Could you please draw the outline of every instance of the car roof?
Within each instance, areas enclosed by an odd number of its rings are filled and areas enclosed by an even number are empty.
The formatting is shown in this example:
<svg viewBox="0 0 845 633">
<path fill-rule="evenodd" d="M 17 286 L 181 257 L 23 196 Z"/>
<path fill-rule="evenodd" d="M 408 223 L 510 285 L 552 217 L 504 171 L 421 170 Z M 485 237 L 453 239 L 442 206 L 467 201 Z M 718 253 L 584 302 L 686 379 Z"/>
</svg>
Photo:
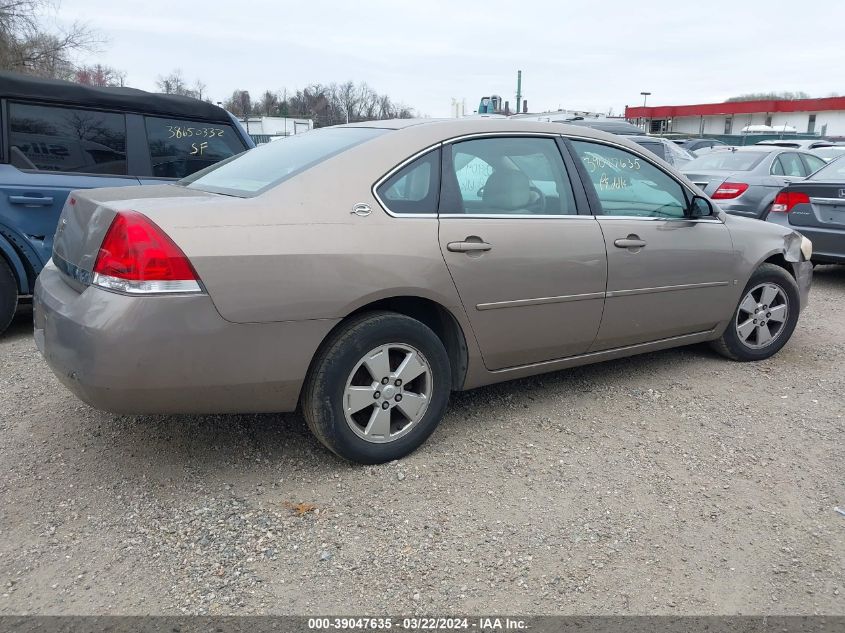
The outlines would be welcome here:
<svg viewBox="0 0 845 633">
<path fill-rule="evenodd" d="M 210 103 L 194 98 L 177 95 L 152 93 L 133 88 L 121 87 L 94 87 L 61 80 L 38 78 L 17 73 L 0 72 L 0 98 L 16 99 L 111 110 L 178 117 L 197 118 L 210 121 L 231 122 L 228 113 L 222 108 Z"/>
<path fill-rule="evenodd" d="M 662 137 L 656 137 L 644 135 L 627 135 L 628 139 L 638 143 L 643 142 L 648 142 L 667 143 L 672 142 Z"/>
<path fill-rule="evenodd" d="M 432 143 L 465 135 L 484 133 L 542 133 L 558 135 L 562 134 L 613 141 L 619 143 L 624 139 L 630 139 L 628 135 L 616 135 L 589 127 L 572 125 L 566 123 L 533 121 L 524 119 L 504 118 L 494 117 L 490 118 L 462 117 L 464 118 L 446 119 L 420 118 L 414 119 L 398 119 L 353 123 L 335 126 L 341 128 L 348 127 L 352 128 L 361 127 L 386 129 L 409 133 L 422 138 L 429 138 Z M 635 148 L 635 144 L 625 143 Z"/>
</svg>

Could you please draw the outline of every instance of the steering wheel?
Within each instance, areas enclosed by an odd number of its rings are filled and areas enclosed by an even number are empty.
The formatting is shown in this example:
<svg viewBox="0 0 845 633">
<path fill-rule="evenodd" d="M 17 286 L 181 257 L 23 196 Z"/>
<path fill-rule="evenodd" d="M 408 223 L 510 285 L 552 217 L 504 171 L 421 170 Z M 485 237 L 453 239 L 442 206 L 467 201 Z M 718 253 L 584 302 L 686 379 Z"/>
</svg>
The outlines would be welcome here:
<svg viewBox="0 0 845 633">
<path fill-rule="evenodd" d="M 537 195 L 537 199 L 527 205 L 527 208 L 538 211 L 545 211 L 546 207 L 546 196 L 540 189 L 533 185 L 529 186 L 529 190 Z"/>
</svg>

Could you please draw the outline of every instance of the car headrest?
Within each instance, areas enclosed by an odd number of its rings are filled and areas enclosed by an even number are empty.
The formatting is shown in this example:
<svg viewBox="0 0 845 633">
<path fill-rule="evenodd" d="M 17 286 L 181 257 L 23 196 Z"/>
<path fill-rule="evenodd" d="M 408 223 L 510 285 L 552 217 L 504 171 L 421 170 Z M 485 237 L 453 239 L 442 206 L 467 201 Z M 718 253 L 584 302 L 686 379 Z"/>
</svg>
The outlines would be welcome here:
<svg viewBox="0 0 845 633">
<path fill-rule="evenodd" d="M 482 201 L 494 209 L 513 210 L 524 208 L 529 204 L 531 197 L 530 182 L 527 176 L 521 171 L 505 169 L 498 169 L 489 176 L 484 186 L 482 196 Z"/>
</svg>

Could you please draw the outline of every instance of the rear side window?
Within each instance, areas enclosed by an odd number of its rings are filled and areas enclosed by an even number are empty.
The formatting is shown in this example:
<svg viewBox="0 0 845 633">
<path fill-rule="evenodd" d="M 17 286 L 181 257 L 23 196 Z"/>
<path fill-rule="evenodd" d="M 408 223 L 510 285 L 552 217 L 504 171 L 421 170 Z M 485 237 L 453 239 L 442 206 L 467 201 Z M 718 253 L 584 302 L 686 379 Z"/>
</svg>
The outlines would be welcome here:
<svg viewBox="0 0 845 633">
<path fill-rule="evenodd" d="M 386 129 L 370 128 L 340 127 L 317 130 L 288 137 L 266 144 L 186 178 L 181 184 L 194 189 L 243 197 L 257 195 L 345 150 L 388 132 Z"/>
<path fill-rule="evenodd" d="M 453 143 L 447 147 L 443 169 L 443 193 L 439 209 L 442 214 L 544 215 L 568 215 L 577 213 L 571 183 L 558 147 L 553 139 L 529 137 L 502 137 L 477 139 Z"/>
<path fill-rule="evenodd" d="M 126 153 L 126 129 L 124 116 L 118 113 L 18 103 L 9 103 L 9 123 L 10 163 L 20 169 L 54 172 L 127 175 Z"/>
<path fill-rule="evenodd" d="M 796 177 L 802 177 L 807 175 L 806 169 L 802 162 L 799 154 L 792 152 L 786 152 L 779 155 L 773 163 L 771 174 L 776 175 L 782 175 Z"/>
<path fill-rule="evenodd" d="M 439 191 L 440 161 L 440 149 L 430 152 L 406 165 L 377 188 L 376 192 L 385 205 L 391 212 L 399 214 L 435 214 L 437 210 L 437 203 Z"/>
<path fill-rule="evenodd" d="M 147 135 L 152 166 L 153 176 L 167 178 L 183 178 L 241 152 L 247 148 L 230 125 L 154 117 L 145 117 Z"/>
</svg>

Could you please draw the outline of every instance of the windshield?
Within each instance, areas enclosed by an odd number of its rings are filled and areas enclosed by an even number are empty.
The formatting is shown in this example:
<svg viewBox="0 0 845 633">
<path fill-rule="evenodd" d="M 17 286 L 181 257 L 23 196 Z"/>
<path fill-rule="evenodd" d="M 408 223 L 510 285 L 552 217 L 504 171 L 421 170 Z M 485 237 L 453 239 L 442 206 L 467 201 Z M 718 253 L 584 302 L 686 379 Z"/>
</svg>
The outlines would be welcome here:
<svg viewBox="0 0 845 633">
<path fill-rule="evenodd" d="M 688 163 L 684 167 L 684 171 L 748 171 L 756 167 L 769 152 L 736 152 L 724 151 L 712 152 L 697 158 Z"/>
<path fill-rule="evenodd" d="M 841 157 L 834 160 L 811 175 L 807 180 L 814 180 L 829 181 L 833 180 L 838 181 L 845 181 L 845 162 L 842 157 Z"/>
<path fill-rule="evenodd" d="M 381 135 L 389 130 L 374 128 L 350 128 L 338 127 L 306 132 L 274 141 L 212 166 L 180 181 L 181 185 L 194 189 L 243 197 L 254 196 L 315 165 L 354 146 Z"/>
</svg>

